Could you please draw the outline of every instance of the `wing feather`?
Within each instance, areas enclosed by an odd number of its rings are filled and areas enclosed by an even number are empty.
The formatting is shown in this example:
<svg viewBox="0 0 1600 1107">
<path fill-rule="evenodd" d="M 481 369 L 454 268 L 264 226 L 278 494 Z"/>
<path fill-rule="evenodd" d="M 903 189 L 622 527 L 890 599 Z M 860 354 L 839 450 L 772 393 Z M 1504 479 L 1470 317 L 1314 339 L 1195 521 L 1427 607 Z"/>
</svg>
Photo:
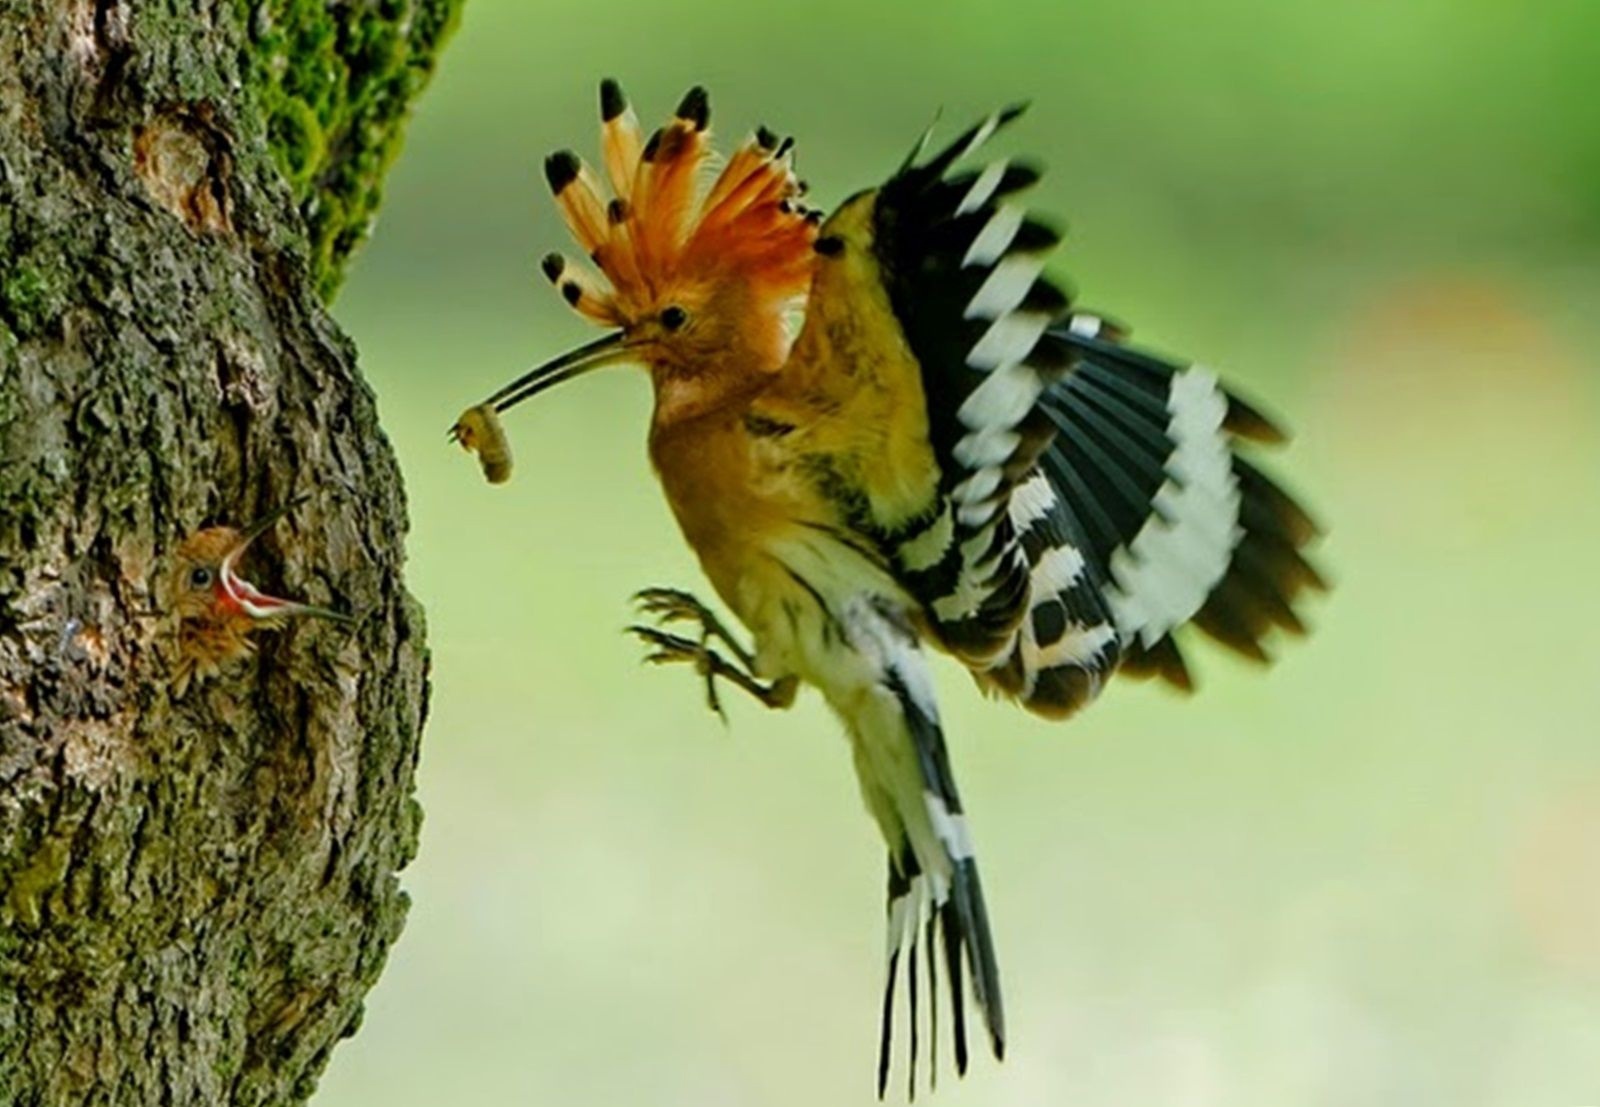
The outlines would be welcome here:
<svg viewBox="0 0 1600 1107">
<path fill-rule="evenodd" d="M 1173 635 L 1189 623 L 1244 656 L 1265 660 L 1269 634 L 1304 632 L 1296 602 L 1323 582 L 1303 553 L 1318 529 L 1299 505 L 1238 452 L 1241 446 L 1282 442 L 1285 434 L 1256 408 L 1229 393 L 1201 366 L 1174 363 L 1124 344 L 1125 327 L 1071 307 L 1069 297 L 1043 274 L 1060 235 L 1019 206 L 1018 194 L 1039 179 L 1037 169 L 1002 158 L 975 169 L 960 165 L 1021 110 L 996 112 L 920 163 L 916 155 L 875 195 L 872 242 L 895 317 L 920 372 L 940 486 L 927 513 L 882 540 L 903 583 L 921 603 L 934 636 L 986 685 L 1050 716 L 1067 714 L 1095 695 L 1118 663 L 1187 688 L 1192 681 Z"/>
</svg>

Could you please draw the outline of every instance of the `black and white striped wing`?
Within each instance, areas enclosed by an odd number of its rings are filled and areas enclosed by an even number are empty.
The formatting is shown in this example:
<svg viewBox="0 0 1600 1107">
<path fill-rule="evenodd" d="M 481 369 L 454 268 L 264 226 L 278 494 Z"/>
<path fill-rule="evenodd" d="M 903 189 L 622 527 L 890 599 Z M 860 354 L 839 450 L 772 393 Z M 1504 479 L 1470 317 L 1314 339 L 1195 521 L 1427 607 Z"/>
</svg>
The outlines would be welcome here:
<svg viewBox="0 0 1600 1107">
<path fill-rule="evenodd" d="M 1075 313 L 1051 331 L 1077 351 L 1074 367 L 1041 401 L 1058 431 L 1040 465 L 1062 497 L 1061 514 L 1074 539 L 1087 551 L 1097 584 L 1123 645 L 1123 669 L 1139 674 L 1157 674 L 1186 689 L 1192 682 L 1173 634 L 1190 624 L 1236 652 L 1262 662 L 1269 660 L 1264 643 L 1276 630 L 1299 635 L 1306 629 L 1294 606 L 1306 591 L 1326 588 L 1304 551 L 1319 531 L 1307 512 L 1245 456 L 1250 447 L 1278 444 L 1286 437 L 1271 421 L 1229 391 L 1204 366 L 1175 363 L 1126 346 L 1120 329 L 1089 313 Z"/>
<path fill-rule="evenodd" d="M 1019 111 L 1011 108 L 989 118 L 921 165 L 910 163 L 880 190 L 874 213 L 874 245 L 894 310 L 921 370 L 931 442 L 942 476 L 937 509 L 887 542 L 898 571 L 943 645 L 966 663 L 982 682 L 1049 716 L 1064 716 L 1093 697 L 1120 662 L 1188 686 L 1188 673 L 1171 634 L 1189 621 L 1246 655 L 1264 656 L 1260 640 L 1275 627 L 1301 630 L 1292 605 L 1301 590 L 1322 584 L 1301 552 L 1317 530 L 1297 505 L 1235 450 L 1244 440 L 1277 441 L 1283 436 L 1253 409 L 1225 392 L 1208 369 L 1166 362 L 1126 347 L 1112 325 L 1070 308 L 1067 296 L 1041 274 L 1060 237 L 1017 207 L 1014 196 L 1037 179 L 1037 171 L 1001 159 L 979 170 L 951 171 Z"/>
<path fill-rule="evenodd" d="M 1066 294 L 1041 275 L 1060 235 L 1016 205 L 1016 195 L 1039 179 L 1035 168 L 1001 159 L 979 170 L 950 171 L 1021 110 L 1014 108 L 994 114 L 922 164 L 909 163 L 879 191 L 874 214 L 874 246 L 896 316 L 921 370 L 931 442 L 941 473 L 941 497 L 935 511 L 888 542 L 902 581 L 923 605 L 925 617 L 943 645 L 987 681 L 1032 704 L 1075 705 L 1092 694 L 1120 659 L 1120 641 L 1086 564 L 1087 551 L 1061 515 L 1059 491 L 1039 467 L 1059 431 L 1044 400 L 1071 373 L 1077 353 L 1052 331 L 1069 309 Z"/>
</svg>

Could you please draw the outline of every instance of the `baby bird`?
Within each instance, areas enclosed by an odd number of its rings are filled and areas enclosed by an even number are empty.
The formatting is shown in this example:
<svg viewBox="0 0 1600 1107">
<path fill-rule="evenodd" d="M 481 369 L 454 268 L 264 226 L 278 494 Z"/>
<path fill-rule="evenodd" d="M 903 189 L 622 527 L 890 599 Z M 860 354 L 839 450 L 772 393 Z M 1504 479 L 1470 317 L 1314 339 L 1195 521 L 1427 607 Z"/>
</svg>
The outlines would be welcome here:
<svg viewBox="0 0 1600 1107">
<path fill-rule="evenodd" d="M 254 648 L 249 636 L 254 630 L 275 628 L 281 619 L 292 616 L 315 616 L 341 622 L 351 622 L 349 616 L 324 608 L 268 595 L 238 574 L 238 562 L 251 543 L 301 501 L 297 500 L 283 506 L 243 532 L 229 526 L 214 526 L 193 533 L 178 548 L 169 580 L 170 607 L 177 620 L 178 657 L 174 677 L 174 690 L 181 697 L 195 677 L 203 679 L 216 674 L 225 663 L 250 653 Z"/>
</svg>

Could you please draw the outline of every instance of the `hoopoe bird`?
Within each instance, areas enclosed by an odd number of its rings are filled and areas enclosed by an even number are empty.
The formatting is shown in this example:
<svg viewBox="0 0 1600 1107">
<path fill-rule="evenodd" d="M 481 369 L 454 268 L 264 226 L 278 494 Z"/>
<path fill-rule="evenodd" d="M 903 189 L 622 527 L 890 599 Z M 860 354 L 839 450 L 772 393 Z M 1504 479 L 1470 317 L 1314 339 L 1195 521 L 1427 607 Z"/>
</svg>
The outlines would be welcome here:
<svg viewBox="0 0 1600 1107">
<path fill-rule="evenodd" d="M 718 595 L 754 637 L 753 651 L 691 594 L 650 588 L 636 598 L 658 625 L 634 627 L 658 662 L 690 662 L 705 676 L 713 708 L 720 679 L 776 708 L 790 705 L 801 683 L 819 690 L 844 724 L 865 804 L 888 847 L 888 948 L 878 1064 L 879 1097 L 888 1078 L 897 976 L 910 991 L 910 1088 L 917 1086 L 919 946 L 926 951 L 927 1019 L 938 1048 L 938 973 L 945 973 L 956 1071 L 968 1067 L 965 1002 L 969 989 L 997 1059 L 1006 1041 L 999 971 L 972 840 L 941 730 L 925 645 L 955 657 L 986 691 L 1060 719 L 1092 700 L 1115 671 L 1192 687 L 1183 644 L 1196 630 L 1259 662 L 1274 631 L 1305 633 L 1296 601 L 1325 584 L 1304 553 L 1318 527 L 1248 456 L 1249 447 L 1282 442 L 1283 432 L 1204 369 L 1131 348 L 1121 327 L 1080 309 L 1043 272 L 1059 236 L 1017 203 L 1039 171 L 1004 158 L 970 169 L 965 162 L 1023 108 L 1002 109 L 930 156 L 928 135 L 887 182 L 846 199 L 827 219 L 803 205 L 789 141 L 760 128 L 713 174 L 707 93 L 691 89 L 669 122 L 646 139 L 616 82 L 600 86 L 602 176 L 568 151 L 552 154 L 544 167 L 562 217 L 595 270 L 552 254 L 542 266 L 568 304 L 610 333 L 523 375 L 471 410 L 458 439 L 503 438 L 493 414 L 600 367 L 628 361 L 647 368 L 655 391 L 648 452 L 678 523 Z M 699 627 L 690 637 L 663 628 L 684 620 Z"/>
<path fill-rule="evenodd" d="M 176 620 L 177 656 L 173 671 L 173 690 L 182 696 L 193 679 L 215 676 L 226 663 L 251 653 L 255 646 L 250 636 L 259 629 L 275 629 L 285 619 L 304 615 L 340 622 L 352 621 L 347 615 L 315 605 L 279 598 L 263 592 L 240 574 L 239 563 L 249 546 L 301 501 L 294 500 L 272 512 L 242 532 L 229 526 L 214 526 L 192 533 L 179 545 L 168 574 L 168 606 Z"/>
</svg>

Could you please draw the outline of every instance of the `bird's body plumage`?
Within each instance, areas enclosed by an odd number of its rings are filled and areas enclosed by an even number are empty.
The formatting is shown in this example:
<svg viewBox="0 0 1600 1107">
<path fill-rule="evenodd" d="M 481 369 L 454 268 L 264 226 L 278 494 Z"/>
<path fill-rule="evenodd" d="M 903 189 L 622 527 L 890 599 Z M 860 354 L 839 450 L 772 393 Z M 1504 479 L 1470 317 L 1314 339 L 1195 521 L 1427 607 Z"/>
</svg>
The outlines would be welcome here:
<svg viewBox="0 0 1600 1107">
<path fill-rule="evenodd" d="M 1292 603 L 1321 580 L 1301 553 L 1316 531 L 1301 509 L 1236 451 L 1248 441 L 1275 442 L 1277 429 L 1199 367 L 1173 364 L 1125 346 L 1120 328 L 1078 310 L 1042 273 L 1058 238 L 1014 203 L 1038 172 L 1003 160 L 969 170 L 962 163 L 1020 109 L 996 113 L 931 157 L 911 159 L 883 185 L 847 199 L 825 222 L 799 205 L 786 144 L 761 131 L 740 149 L 701 199 L 687 183 L 707 147 L 705 94 L 693 91 L 667 128 L 641 143 L 614 83 L 602 91 L 604 163 L 617 198 L 603 204 L 595 177 L 569 153 L 552 157 L 551 183 L 571 228 L 612 285 L 610 290 L 556 258 L 545 268 L 578 311 L 622 328 L 615 338 L 528 374 L 490 400 L 502 408 L 604 360 L 643 360 L 656 388 L 649 454 L 677 520 L 715 590 L 755 639 L 752 678 L 817 687 L 844 723 L 865 802 L 889 849 L 889 960 L 879 1077 L 882 1092 L 896 974 L 903 970 L 911 993 L 914 1079 L 919 944 L 926 941 L 931 1021 L 939 969 L 947 976 L 957 1068 L 965 1068 L 964 977 L 999 1056 L 1005 1035 L 996 959 L 968 830 L 941 733 L 924 644 L 956 657 L 983 686 L 1050 718 L 1067 715 L 1094 697 L 1119 665 L 1188 686 L 1189 673 L 1173 637 L 1191 622 L 1239 652 L 1264 659 L 1262 641 L 1272 629 L 1303 630 Z M 657 658 L 709 661 L 704 647 L 676 639 Z M 790 344 L 782 322 L 799 297 L 805 322 Z M 638 227 L 633 222 L 665 202 L 670 214 Z"/>
</svg>

